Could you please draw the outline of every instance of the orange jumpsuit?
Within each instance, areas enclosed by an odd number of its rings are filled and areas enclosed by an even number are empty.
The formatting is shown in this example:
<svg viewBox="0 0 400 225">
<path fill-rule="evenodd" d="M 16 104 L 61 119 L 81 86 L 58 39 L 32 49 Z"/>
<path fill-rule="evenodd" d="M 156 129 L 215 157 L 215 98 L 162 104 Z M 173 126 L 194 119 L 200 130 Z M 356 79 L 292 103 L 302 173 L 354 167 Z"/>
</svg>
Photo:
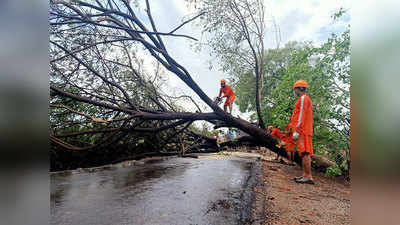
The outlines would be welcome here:
<svg viewBox="0 0 400 225">
<path fill-rule="evenodd" d="M 300 137 L 295 143 L 298 148 L 299 154 L 301 157 L 303 153 L 308 152 L 312 157 L 313 153 L 312 139 L 313 131 L 313 117 L 312 102 L 310 98 L 307 94 L 303 94 L 303 95 L 299 97 L 296 103 L 293 113 L 291 117 L 291 121 L 290 125 L 293 129 L 293 132 L 296 131 L 299 133 Z"/>
<path fill-rule="evenodd" d="M 231 105 L 230 104 L 231 102 L 232 104 L 236 96 L 231 87 L 227 85 L 226 84 L 224 88 L 221 87 L 220 90 L 219 97 L 221 97 L 221 94 L 224 93 L 224 96 L 222 97 L 227 97 L 225 102 L 224 105 L 225 106 Z"/>
<path fill-rule="evenodd" d="M 292 139 L 292 133 L 287 134 L 283 135 L 282 140 L 283 141 L 285 142 L 285 150 L 288 152 L 295 152 L 295 144 L 293 140 Z M 285 130 L 286 131 L 290 131 L 291 128 L 290 123 L 289 123 Z"/>
<path fill-rule="evenodd" d="M 271 134 L 273 136 L 279 139 L 281 139 L 283 135 L 278 128 L 273 128 Z"/>
<path fill-rule="evenodd" d="M 273 128 L 271 134 L 273 136 L 277 138 L 281 141 L 285 143 L 285 149 L 287 153 L 289 151 L 294 152 L 294 148 L 295 146 L 292 140 L 290 140 L 291 138 L 292 137 L 288 134 L 281 133 L 279 129 L 275 128 Z M 288 130 L 287 128 L 286 130 Z"/>
</svg>

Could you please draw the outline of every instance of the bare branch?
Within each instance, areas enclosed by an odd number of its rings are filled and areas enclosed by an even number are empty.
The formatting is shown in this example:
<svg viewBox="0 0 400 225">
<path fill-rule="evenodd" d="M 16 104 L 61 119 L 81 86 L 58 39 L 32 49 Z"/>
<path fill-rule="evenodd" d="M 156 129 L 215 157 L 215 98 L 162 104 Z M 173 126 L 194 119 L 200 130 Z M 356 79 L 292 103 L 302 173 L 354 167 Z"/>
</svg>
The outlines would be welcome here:
<svg viewBox="0 0 400 225">
<path fill-rule="evenodd" d="M 198 15 L 184 22 L 180 25 L 168 33 L 171 34 L 172 34 L 176 31 L 182 27 L 186 24 L 192 21 L 205 14 L 205 12 L 203 12 Z"/>
</svg>

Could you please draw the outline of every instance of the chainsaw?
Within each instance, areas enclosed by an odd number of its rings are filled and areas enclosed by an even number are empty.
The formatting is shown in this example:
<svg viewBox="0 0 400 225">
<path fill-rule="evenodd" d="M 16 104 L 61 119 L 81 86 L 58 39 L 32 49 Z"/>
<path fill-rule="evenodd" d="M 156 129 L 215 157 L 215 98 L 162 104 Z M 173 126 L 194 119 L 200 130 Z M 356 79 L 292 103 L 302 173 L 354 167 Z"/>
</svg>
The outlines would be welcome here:
<svg viewBox="0 0 400 225">
<path fill-rule="evenodd" d="M 221 102 L 222 104 L 222 98 L 220 97 L 216 97 L 214 100 L 214 104 L 219 105 Z"/>
</svg>

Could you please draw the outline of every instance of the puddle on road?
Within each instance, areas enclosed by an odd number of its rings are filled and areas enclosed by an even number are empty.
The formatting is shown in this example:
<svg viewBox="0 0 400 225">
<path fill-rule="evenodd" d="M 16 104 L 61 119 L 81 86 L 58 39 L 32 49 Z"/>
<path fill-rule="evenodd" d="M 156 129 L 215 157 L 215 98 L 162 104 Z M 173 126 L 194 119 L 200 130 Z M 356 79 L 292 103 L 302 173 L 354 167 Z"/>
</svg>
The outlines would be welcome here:
<svg viewBox="0 0 400 225">
<path fill-rule="evenodd" d="M 236 224 L 240 218 L 243 205 L 241 194 L 246 186 L 254 161 L 241 159 L 220 160 L 181 158 L 171 158 L 167 160 L 154 161 L 140 165 L 134 164 L 127 166 L 117 166 L 85 170 L 51 174 L 51 224 L 77 224 L 82 225 L 95 224 L 99 225 L 106 224 L 189 224 Z"/>
</svg>

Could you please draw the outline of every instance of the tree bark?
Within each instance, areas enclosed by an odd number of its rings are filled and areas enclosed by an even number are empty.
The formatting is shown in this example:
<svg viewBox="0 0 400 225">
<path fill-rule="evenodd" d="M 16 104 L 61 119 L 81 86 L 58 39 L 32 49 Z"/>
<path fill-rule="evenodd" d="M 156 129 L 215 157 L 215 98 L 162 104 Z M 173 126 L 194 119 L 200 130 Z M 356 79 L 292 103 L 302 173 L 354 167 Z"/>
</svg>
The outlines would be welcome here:
<svg viewBox="0 0 400 225">
<path fill-rule="evenodd" d="M 262 111 L 261 104 L 263 84 L 263 75 L 260 73 L 263 71 L 258 71 L 256 75 L 256 109 L 258 118 L 258 122 L 259 126 L 263 129 L 265 129 L 265 124 L 262 117 Z"/>
</svg>

